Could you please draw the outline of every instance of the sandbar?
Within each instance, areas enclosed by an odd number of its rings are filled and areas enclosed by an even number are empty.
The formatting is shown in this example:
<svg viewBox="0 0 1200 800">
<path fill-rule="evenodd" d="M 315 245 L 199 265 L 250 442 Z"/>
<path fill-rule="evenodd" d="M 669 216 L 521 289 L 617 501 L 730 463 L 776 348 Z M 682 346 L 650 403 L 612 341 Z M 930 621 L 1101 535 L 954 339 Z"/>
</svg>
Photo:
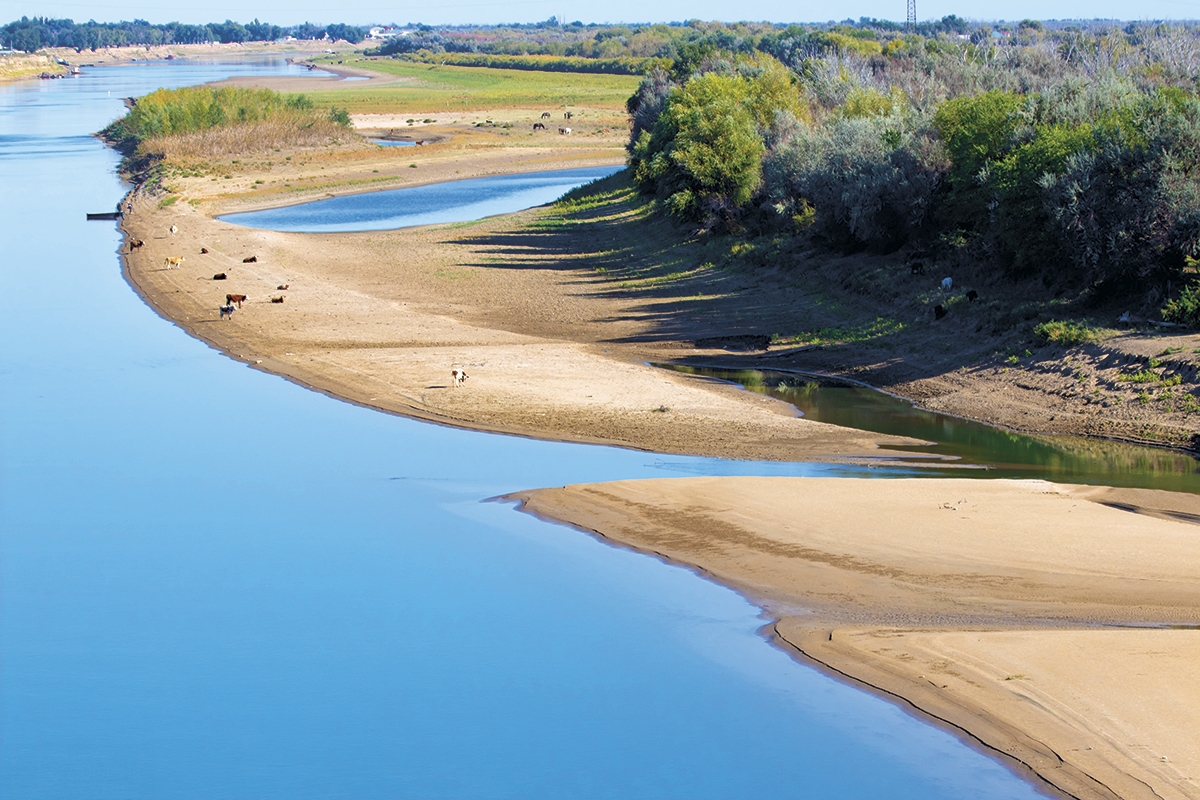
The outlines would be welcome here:
<svg viewBox="0 0 1200 800">
<path fill-rule="evenodd" d="M 657 555 L 741 591 L 777 620 L 770 629 L 781 645 L 832 671 L 889 695 L 1016 763 L 1067 796 L 1086 798 L 1194 798 L 1200 795 L 1200 689 L 1195 681 L 1200 645 L 1200 530 L 1195 524 L 1200 498 L 1158 491 L 1060 485 L 1039 481 L 944 479 L 832 479 L 725 477 L 628 481 L 537 490 L 513 495 L 529 512 L 588 530 L 614 543 Z"/>
</svg>

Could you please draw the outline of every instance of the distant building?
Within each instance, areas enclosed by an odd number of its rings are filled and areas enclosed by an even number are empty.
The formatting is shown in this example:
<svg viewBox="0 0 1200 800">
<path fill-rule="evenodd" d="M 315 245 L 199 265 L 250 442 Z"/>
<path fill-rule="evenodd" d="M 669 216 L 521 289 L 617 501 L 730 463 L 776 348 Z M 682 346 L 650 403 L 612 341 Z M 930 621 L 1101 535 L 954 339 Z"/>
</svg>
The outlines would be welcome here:
<svg viewBox="0 0 1200 800">
<path fill-rule="evenodd" d="M 370 28 L 366 38 L 368 39 L 383 40 L 409 35 L 410 31 L 389 26 L 376 26 Z"/>
</svg>

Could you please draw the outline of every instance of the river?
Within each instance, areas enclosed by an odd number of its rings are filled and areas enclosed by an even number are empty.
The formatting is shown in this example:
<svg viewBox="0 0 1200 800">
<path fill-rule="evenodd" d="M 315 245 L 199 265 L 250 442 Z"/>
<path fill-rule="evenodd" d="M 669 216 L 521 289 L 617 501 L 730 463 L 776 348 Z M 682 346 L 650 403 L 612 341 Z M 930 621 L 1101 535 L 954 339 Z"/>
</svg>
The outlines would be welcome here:
<svg viewBox="0 0 1200 800">
<path fill-rule="evenodd" d="M 761 638 L 758 611 L 741 597 L 690 573 L 484 500 L 522 488 L 676 474 L 844 474 L 830 466 L 753 464 L 670 457 L 461 431 L 380 414 L 314 393 L 221 356 L 147 308 L 121 276 L 114 225 L 84 220 L 85 212 L 110 210 L 125 191 L 115 175 L 117 156 L 89 135 L 123 112 L 120 97 L 251 72 L 290 71 L 281 60 L 235 64 L 175 62 L 88 70 L 79 78 L 0 86 L 0 175 L 5 306 L 0 325 L 0 796 L 15 798 L 597 797 L 1026 798 L 1038 791 L 993 760 L 888 703 L 802 666 Z"/>
</svg>

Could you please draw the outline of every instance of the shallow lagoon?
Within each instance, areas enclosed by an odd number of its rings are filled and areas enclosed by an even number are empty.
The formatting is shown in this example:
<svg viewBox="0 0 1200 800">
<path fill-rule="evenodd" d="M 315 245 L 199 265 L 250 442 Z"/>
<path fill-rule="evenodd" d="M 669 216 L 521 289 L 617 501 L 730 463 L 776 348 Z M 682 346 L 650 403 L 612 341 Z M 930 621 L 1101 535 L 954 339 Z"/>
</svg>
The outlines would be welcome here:
<svg viewBox="0 0 1200 800">
<path fill-rule="evenodd" d="M 284 207 L 226 215 L 219 219 L 243 226 L 279 231 L 319 233 L 382 230 L 419 225 L 464 222 L 524 209 L 552 202 L 571 189 L 617 172 L 621 167 L 612 166 L 493 176 L 337 197 Z"/>
<path fill-rule="evenodd" d="M 896 448 L 929 465 L 944 459 L 958 466 L 976 467 L 940 472 L 958 477 L 1040 479 L 1061 482 L 1159 489 L 1200 494 L 1200 460 L 1187 453 L 1125 442 L 1061 435 L 1027 435 L 954 416 L 921 409 L 908 401 L 866 387 L 801 373 L 764 370 L 736 370 L 660 364 L 675 371 L 737 383 L 747 389 L 792 403 L 808 419 L 886 434 L 908 436 L 931 444 Z"/>
<path fill-rule="evenodd" d="M 288 70 L 282 62 L 233 65 L 175 63 L 91 70 L 83 78 L 0 87 L 0 212 L 5 216 L 3 275 L 13 298 L 0 322 L 0 794 L 23 798 L 642 797 L 1022 798 L 1037 793 L 996 763 L 889 704 L 802 667 L 759 637 L 757 610 L 735 594 L 682 571 L 482 500 L 516 489 L 573 482 L 679 474 L 843 474 L 836 468 L 687 459 L 466 432 L 391 417 L 336 401 L 223 357 L 153 313 L 121 278 L 113 223 L 84 222 L 84 212 L 111 209 L 124 190 L 113 175 L 117 157 L 88 135 L 122 112 L 120 97 L 257 70 Z"/>
</svg>

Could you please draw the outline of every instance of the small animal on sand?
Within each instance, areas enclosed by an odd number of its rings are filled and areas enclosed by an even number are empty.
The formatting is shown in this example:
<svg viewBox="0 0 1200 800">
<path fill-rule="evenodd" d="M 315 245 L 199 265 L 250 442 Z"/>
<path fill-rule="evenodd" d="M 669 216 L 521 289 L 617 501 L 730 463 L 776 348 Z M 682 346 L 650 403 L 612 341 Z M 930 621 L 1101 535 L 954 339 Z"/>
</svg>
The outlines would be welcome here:
<svg viewBox="0 0 1200 800">
<path fill-rule="evenodd" d="M 226 304 L 233 305 L 235 303 L 240 310 L 243 302 L 247 300 L 246 296 L 242 294 L 226 294 Z"/>
<path fill-rule="evenodd" d="M 223 272 L 215 274 L 212 279 L 215 281 L 220 280 L 227 280 L 227 274 Z"/>
<path fill-rule="evenodd" d="M 271 303 L 280 304 L 284 303 L 284 296 L 274 296 L 270 298 Z"/>
<path fill-rule="evenodd" d="M 178 231 L 178 227 L 174 224 L 172 224 L 169 229 L 169 233 L 174 236 Z"/>
<path fill-rule="evenodd" d="M 289 286 L 289 284 L 282 284 L 277 286 L 277 290 L 282 291 L 288 290 Z"/>
<path fill-rule="evenodd" d="M 134 238 L 129 240 L 129 245 L 131 250 L 142 247 L 144 245 L 144 241 L 139 239 Z"/>
<path fill-rule="evenodd" d="M 235 306 L 231 304 L 227 305 L 223 305 L 219 306 L 220 318 L 223 319 L 231 319 L 232 316 L 235 310 Z"/>
<path fill-rule="evenodd" d="M 166 270 L 180 267 L 185 258 L 181 255 L 176 257 L 166 257 L 164 260 Z"/>
<path fill-rule="evenodd" d="M 455 388 L 463 386 L 466 379 L 469 377 L 463 368 L 453 368 L 452 373 L 453 385 Z"/>
<path fill-rule="evenodd" d="M 208 254 L 209 250 L 207 248 L 203 247 L 199 250 L 200 254 Z"/>
<path fill-rule="evenodd" d="M 257 263 L 257 256 L 250 256 L 243 259 L 242 263 Z"/>
</svg>

